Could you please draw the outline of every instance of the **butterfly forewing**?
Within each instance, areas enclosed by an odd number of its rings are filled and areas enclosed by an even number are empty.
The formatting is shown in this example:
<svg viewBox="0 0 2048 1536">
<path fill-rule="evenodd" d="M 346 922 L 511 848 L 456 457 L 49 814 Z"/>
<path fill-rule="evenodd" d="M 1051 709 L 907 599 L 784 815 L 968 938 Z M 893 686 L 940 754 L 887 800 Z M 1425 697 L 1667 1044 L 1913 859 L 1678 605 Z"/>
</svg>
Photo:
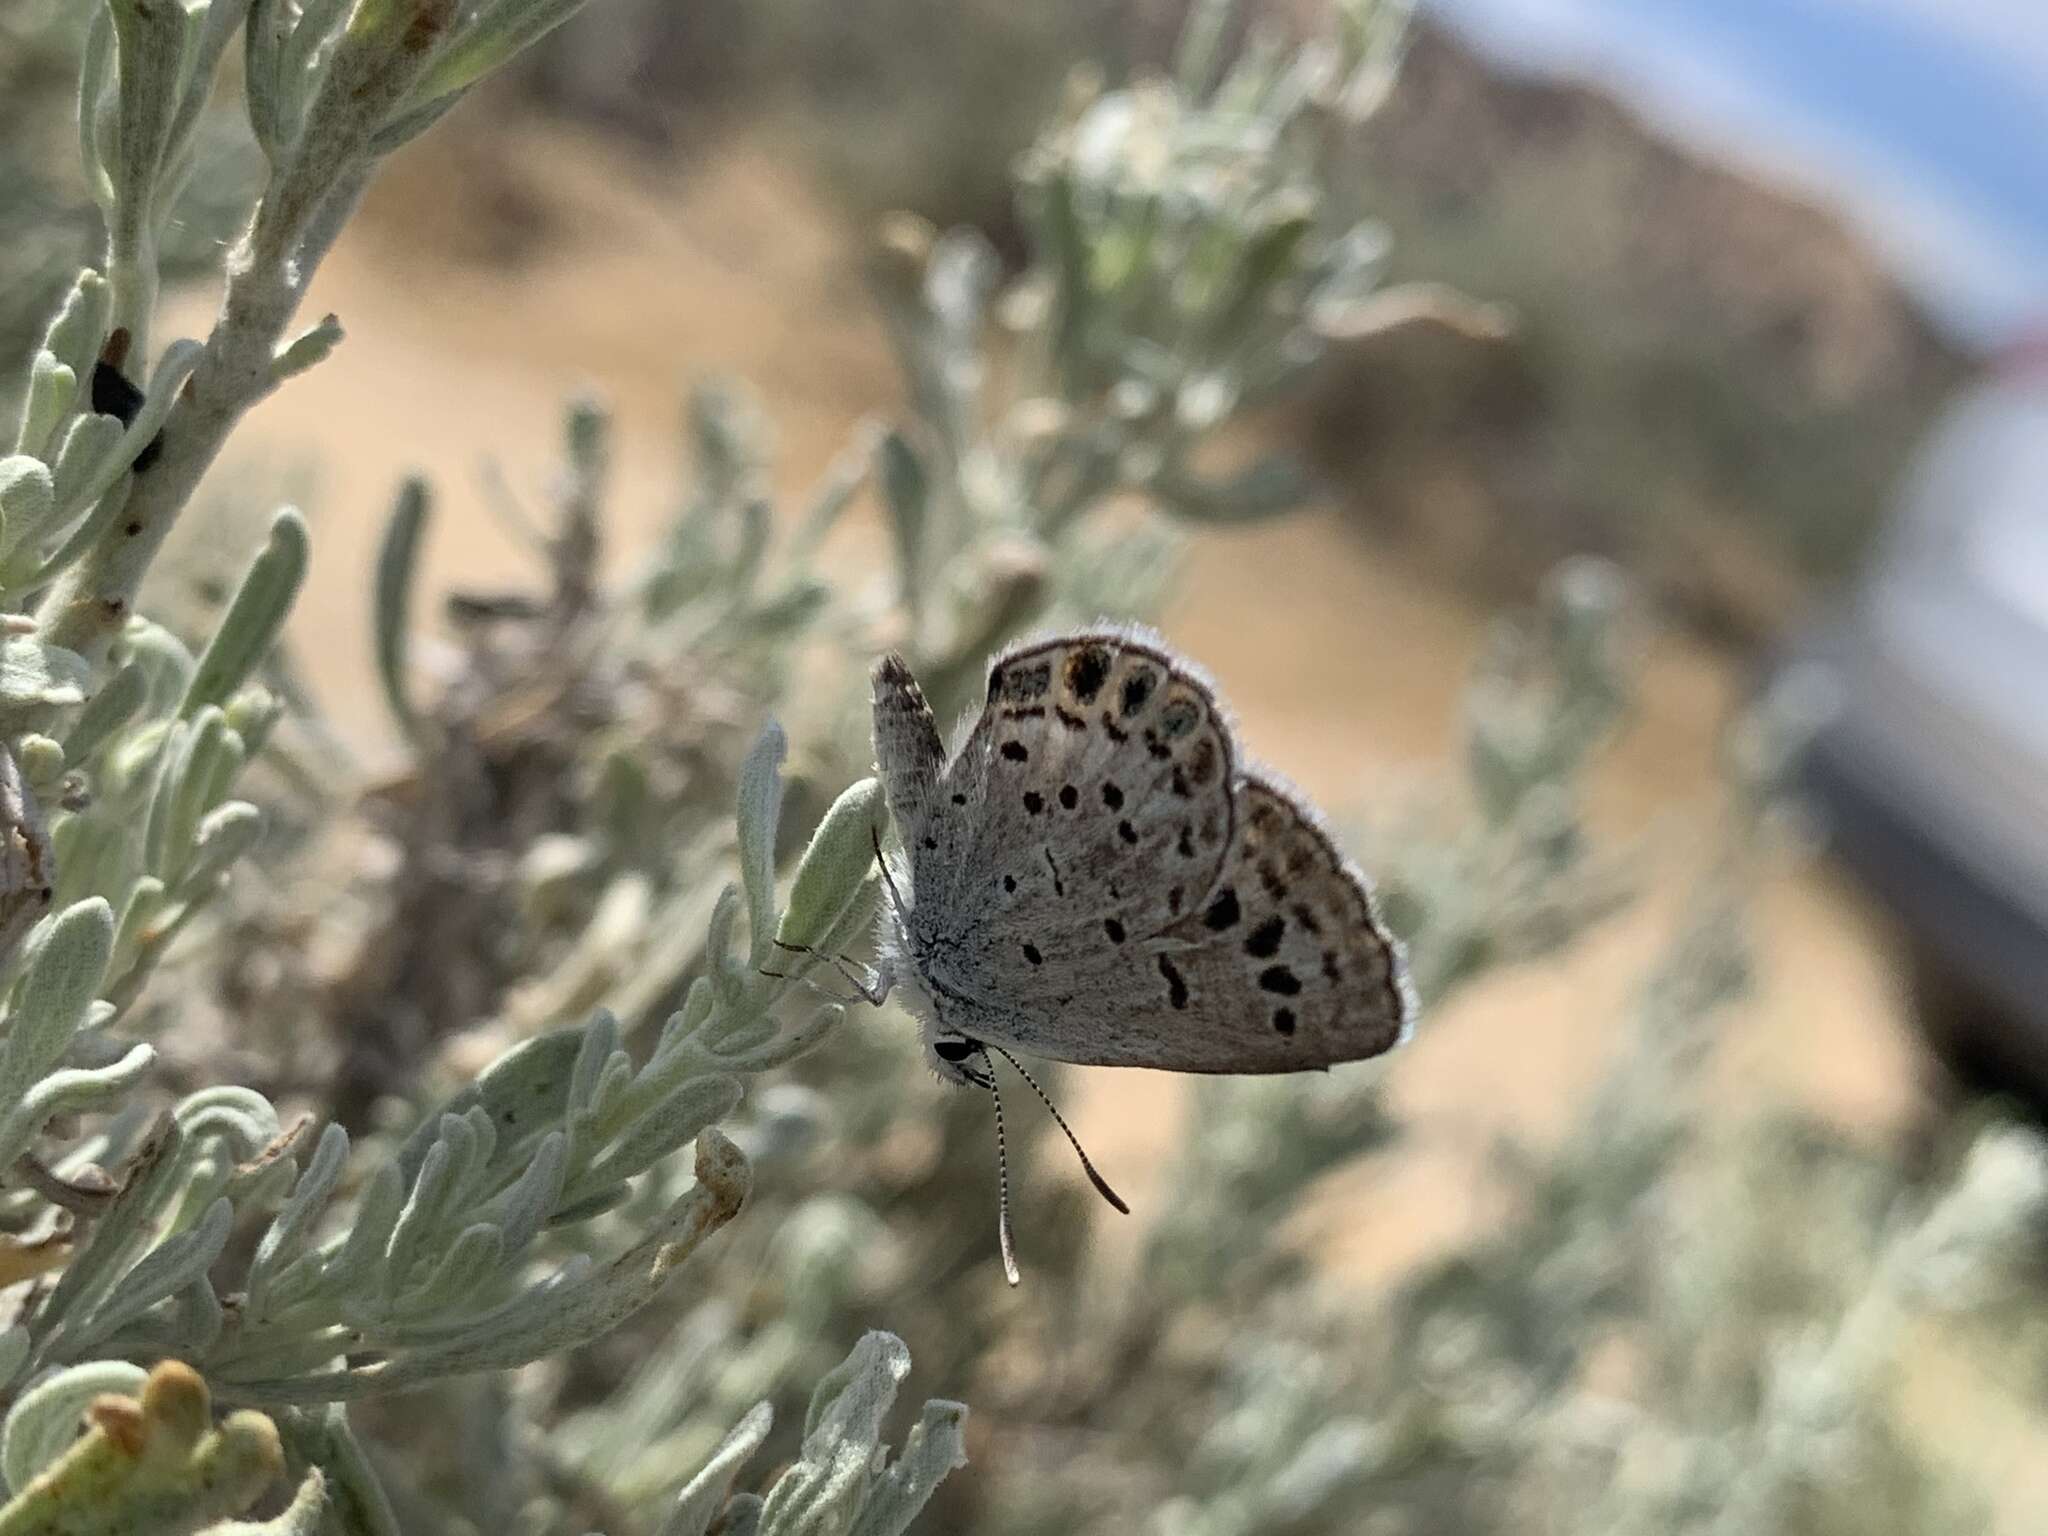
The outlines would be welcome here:
<svg viewBox="0 0 2048 1536">
<path fill-rule="evenodd" d="M 1230 736 L 1208 686 L 1164 652 L 1110 631 L 1026 646 L 992 663 L 985 710 L 938 786 L 912 847 L 915 941 L 949 991 L 1028 1013 L 1061 1006 L 1099 975 L 1129 968 L 1145 943 L 1200 906 L 1217 877 L 1233 834 Z"/>
</svg>

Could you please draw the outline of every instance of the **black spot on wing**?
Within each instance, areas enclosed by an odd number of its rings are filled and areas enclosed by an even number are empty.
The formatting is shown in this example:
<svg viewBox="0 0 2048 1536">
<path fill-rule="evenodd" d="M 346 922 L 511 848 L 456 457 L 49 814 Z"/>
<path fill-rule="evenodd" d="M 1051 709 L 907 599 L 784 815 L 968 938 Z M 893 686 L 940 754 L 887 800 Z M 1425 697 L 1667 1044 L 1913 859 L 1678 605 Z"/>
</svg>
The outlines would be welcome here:
<svg viewBox="0 0 2048 1536">
<path fill-rule="evenodd" d="M 1044 660 L 1032 663 L 999 664 L 990 671 L 988 697 L 1015 703 L 1029 703 L 1043 697 L 1050 687 L 1050 664 Z"/>
<path fill-rule="evenodd" d="M 1246 953 L 1256 958 L 1269 959 L 1278 952 L 1285 930 L 1285 920 L 1277 915 L 1268 918 L 1251 931 L 1244 942 Z"/>
<path fill-rule="evenodd" d="M 1234 888 L 1226 886 L 1219 890 L 1203 914 L 1203 922 L 1212 931 L 1221 932 L 1233 926 L 1241 919 L 1241 909 Z"/>
<path fill-rule="evenodd" d="M 1170 1006 L 1177 1010 L 1183 1010 L 1188 1006 L 1190 995 L 1185 979 L 1167 956 L 1162 955 L 1157 958 L 1158 969 L 1168 985 L 1168 999 Z"/>
<path fill-rule="evenodd" d="M 1141 710 L 1152 695 L 1157 685 L 1157 675 L 1150 668 L 1141 666 L 1133 670 L 1127 677 L 1122 687 L 1120 699 L 1122 713 L 1127 717 Z"/>
<path fill-rule="evenodd" d="M 1285 996 L 1297 995 L 1303 988 L 1299 979 L 1290 968 L 1284 965 L 1275 965 L 1267 968 L 1259 974 L 1258 983 L 1263 990 Z"/>
<path fill-rule="evenodd" d="M 1067 687 L 1082 705 L 1091 704 L 1101 691 L 1110 671 L 1111 659 L 1106 649 L 1094 644 L 1077 649 L 1066 662 L 1065 679 Z"/>
</svg>

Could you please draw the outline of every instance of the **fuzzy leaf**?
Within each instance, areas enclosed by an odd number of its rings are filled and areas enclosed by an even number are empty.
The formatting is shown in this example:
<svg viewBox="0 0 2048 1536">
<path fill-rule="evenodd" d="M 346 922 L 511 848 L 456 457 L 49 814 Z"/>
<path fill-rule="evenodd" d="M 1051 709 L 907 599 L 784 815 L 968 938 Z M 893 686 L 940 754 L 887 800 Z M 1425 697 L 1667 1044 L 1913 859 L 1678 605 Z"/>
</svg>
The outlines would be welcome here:
<svg viewBox="0 0 2048 1536">
<path fill-rule="evenodd" d="M 274 517 L 267 542 L 253 560 L 205 648 L 188 683 L 178 714 L 189 719 L 206 705 L 224 706 L 269 654 L 303 582 L 308 565 L 311 540 L 301 513 L 287 506 Z"/>
<path fill-rule="evenodd" d="M 43 347 L 76 376 L 84 376 L 100 353 L 108 329 L 111 304 L 109 284 L 99 270 L 83 268 L 59 308 L 44 337 Z"/>
<path fill-rule="evenodd" d="M 914 614 L 922 603 L 928 555 L 926 545 L 931 519 L 930 476 L 918 452 L 901 432 L 891 431 L 884 435 L 878 447 L 879 479 L 888 511 L 898 567 L 899 595 Z"/>
<path fill-rule="evenodd" d="M 412 597 L 417 571 L 419 544 L 431 507 L 429 488 L 424 480 L 413 476 L 404 483 L 384 531 L 378 554 L 374 594 L 374 632 L 378 672 L 387 708 L 408 738 L 417 741 L 420 721 L 411 700 L 408 658 Z"/>
<path fill-rule="evenodd" d="M 741 769 L 738 790 L 738 834 L 741 868 L 749 909 L 752 959 L 757 966 L 767 958 L 775 928 L 776 902 L 774 852 L 782 798 L 780 768 L 787 751 L 787 741 L 781 726 L 772 720 L 765 725 Z"/>
<path fill-rule="evenodd" d="M 834 927 L 841 913 L 858 898 L 875 865 L 876 835 L 884 820 L 883 791 L 879 780 L 872 777 L 856 782 L 837 798 L 817 827 L 800 861 L 776 938 L 787 945 L 804 946 L 815 944 Z"/>
<path fill-rule="evenodd" d="M 0 1105 L 15 1105 L 62 1057 L 85 1018 L 104 978 L 113 943 L 113 913 L 104 899 L 95 897 L 71 906 L 57 916 L 38 943 L 27 972 L 16 989 L 8 1015 L 8 1030 L 4 1051 L 0 1053 Z"/>
<path fill-rule="evenodd" d="M 23 455 L 41 455 L 47 451 L 54 433 L 66 418 L 76 398 L 77 374 L 46 349 L 33 358 L 21 408 L 21 418 L 14 447 Z"/>
<path fill-rule="evenodd" d="M 148 1373 L 129 1362 L 108 1360 L 75 1365 L 45 1378 L 18 1398 L 0 1433 L 0 1472 L 10 1490 L 22 1490 L 77 1440 L 85 1410 L 101 1394 L 136 1395 Z"/>
<path fill-rule="evenodd" d="M 91 668 L 84 658 L 73 651 L 48 644 L 31 635 L 14 634 L 0 641 L 0 710 L 14 710 L 38 707 L 62 707 L 81 703 L 91 679 Z"/>
<path fill-rule="evenodd" d="M 674 1506 L 660 1527 L 657 1536 L 707 1536 L 712 1523 L 729 1500 L 732 1482 L 742 1464 L 752 1455 L 766 1438 L 773 1423 L 772 1407 L 764 1401 L 749 1411 L 720 1444 L 702 1468 L 681 1491 Z"/>
</svg>

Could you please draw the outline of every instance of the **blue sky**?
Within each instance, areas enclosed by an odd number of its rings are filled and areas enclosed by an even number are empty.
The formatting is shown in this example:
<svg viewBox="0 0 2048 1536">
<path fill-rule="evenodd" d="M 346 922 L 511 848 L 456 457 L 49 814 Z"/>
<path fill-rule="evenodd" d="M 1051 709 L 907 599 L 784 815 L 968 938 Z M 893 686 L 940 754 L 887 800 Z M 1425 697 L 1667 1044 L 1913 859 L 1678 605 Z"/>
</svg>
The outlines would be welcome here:
<svg viewBox="0 0 2048 1536">
<path fill-rule="evenodd" d="M 1523 68 L 1603 79 L 1670 131 L 1709 145 L 1756 170 L 1834 203 L 1859 225 L 1944 323 L 1966 341 L 1993 344 L 2022 327 L 2048 328 L 2048 0 L 1422 0 L 1425 7 L 1503 62 Z"/>
</svg>

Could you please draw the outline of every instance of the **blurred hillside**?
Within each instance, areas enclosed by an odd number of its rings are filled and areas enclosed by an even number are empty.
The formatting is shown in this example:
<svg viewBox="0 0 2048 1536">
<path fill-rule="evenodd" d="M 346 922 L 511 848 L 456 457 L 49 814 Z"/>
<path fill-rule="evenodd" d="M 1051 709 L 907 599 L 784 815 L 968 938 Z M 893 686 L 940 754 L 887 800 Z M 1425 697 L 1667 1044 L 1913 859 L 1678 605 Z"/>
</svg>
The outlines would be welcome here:
<svg viewBox="0 0 2048 1536">
<path fill-rule="evenodd" d="M 1616 100 L 1592 90 L 1500 75 L 1442 30 L 1421 28 L 1389 105 L 1367 138 L 1365 203 L 1389 223 L 1396 271 L 1440 277 L 1519 312 L 1518 333 L 1506 347 L 1477 346 L 1440 333 L 1408 335 L 1338 377 L 1314 404 L 1314 439 L 1366 520 L 1400 531 L 1468 580 L 1511 591 L 1561 553 L 1591 546 L 1622 556 L 1707 631 L 1751 639 L 1772 629 L 1811 586 L 1852 570 L 1902 465 L 1937 408 L 1971 367 L 1864 244 L 1829 212 L 1744 170 L 1714 164 L 1670 143 Z"/>
<path fill-rule="evenodd" d="M 1517 315 L 1515 335 L 1496 343 L 1421 324 L 1361 343 L 1328 366 L 1306 402 L 1268 427 L 1303 444 L 1352 520 L 1491 602 L 1519 597 L 1561 553 L 1596 549 L 1622 558 L 1693 628 L 1743 648 L 1770 636 L 1815 588 L 1852 571 L 1911 449 L 1970 365 L 1843 222 L 1798 195 L 1674 145 L 1616 100 L 1593 90 L 1500 74 L 1443 29 L 1421 25 L 1390 103 L 1357 145 L 1356 205 L 1387 223 L 1393 273 L 1446 280 Z M 941 223 L 973 220 L 1009 246 L 1006 169 L 1078 68 L 1111 78 L 1164 59 L 1184 5 L 1055 0 L 1034 7 L 869 0 L 827 8 L 718 0 L 683 11 L 647 0 L 617 0 L 584 13 L 444 135 L 443 149 L 464 164 L 465 196 L 433 220 L 444 245 L 484 266 L 520 266 L 571 233 L 550 220 L 544 173 L 499 130 L 536 107 L 636 139 L 659 177 L 711 166 L 737 141 L 796 172 L 846 215 L 848 243 L 879 212 L 907 206 Z M 8 293 L 37 301 L 90 240 L 84 192 L 32 169 L 70 130 L 66 76 L 78 29 L 64 7 L 34 2 L 9 11 L 1 109 L 15 153 L 0 153 L 7 217 L 35 236 L 6 242 Z M 193 206 L 173 231 L 202 260 L 233 233 L 215 205 L 231 204 L 240 180 L 227 159 L 220 174 L 195 176 Z M 1256 24 L 1285 27 L 1304 5 L 1273 0 Z"/>
<path fill-rule="evenodd" d="M 1394 274 L 1442 279 L 1516 311 L 1518 332 L 1501 345 L 1422 325 L 1373 341 L 1330 369 L 1302 414 L 1275 427 L 1302 436 L 1363 527 L 1401 539 L 1432 564 L 1493 599 L 1518 595 L 1562 553 L 1593 548 L 1621 557 L 1705 634 L 1747 644 L 1773 633 L 1813 588 L 1852 571 L 1907 455 L 1970 363 L 1843 221 L 1752 168 L 1727 167 L 1669 141 L 1623 104 L 1596 90 L 1500 74 L 1444 29 L 1421 24 L 1392 99 L 1358 146 L 1357 205 L 1389 226 Z M 871 0 L 830 9 L 712 6 L 686 25 L 631 0 L 627 12 L 589 13 L 534 65 L 528 84 L 552 106 L 648 131 L 689 157 L 737 125 L 768 130 L 855 220 L 906 205 L 941 223 L 968 218 L 1003 235 L 1002 172 L 1075 67 L 1110 76 L 1165 58 L 1183 5 L 1107 7 L 1071 0 L 1030 8 Z M 1316 7 L 1274 0 L 1253 25 L 1280 25 Z"/>
</svg>

